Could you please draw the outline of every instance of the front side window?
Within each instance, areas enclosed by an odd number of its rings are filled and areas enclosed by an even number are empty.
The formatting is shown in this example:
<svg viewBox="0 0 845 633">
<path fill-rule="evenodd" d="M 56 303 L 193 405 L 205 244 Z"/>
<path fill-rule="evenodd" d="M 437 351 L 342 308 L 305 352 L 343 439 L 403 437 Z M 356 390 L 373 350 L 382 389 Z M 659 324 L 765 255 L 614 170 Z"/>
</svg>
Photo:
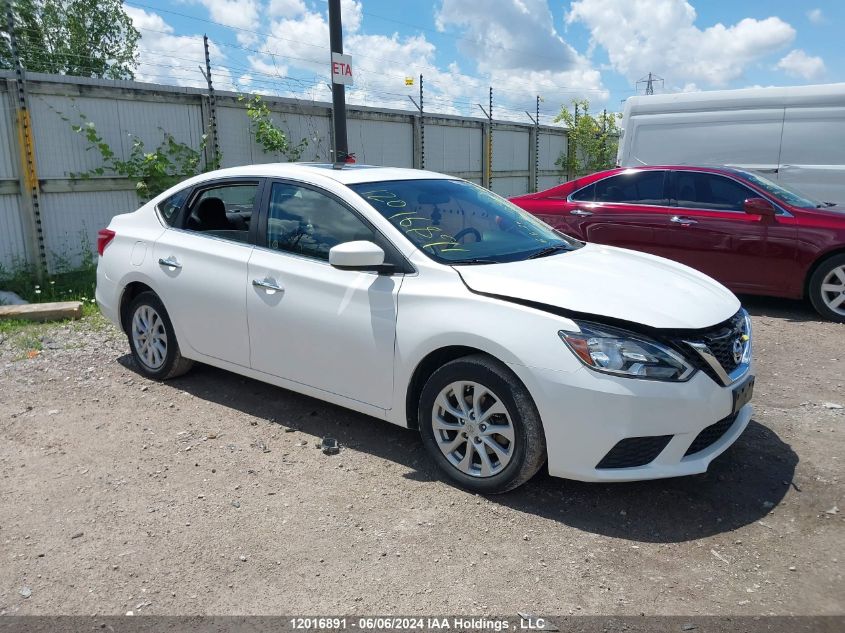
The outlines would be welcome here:
<svg viewBox="0 0 845 633">
<path fill-rule="evenodd" d="M 559 233 L 508 201 L 474 184 L 459 180 L 420 179 L 353 184 L 349 186 L 390 222 L 416 246 L 433 259 L 443 263 L 489 263 L 514 261 L 579 247 L 580 243 Z"/>
<path fill-rule="evenodd" d="M 187 216 L 184 228 L 191 231 L 240 242 L 248 242 L 249 230 L 259 183 L 238 183 L 204 188 L 194 198 Z"/>
<path fill-rule="evenodd" d="M 375 241 L 375 232 L 348 208 L 333 198 L 312 189 L 285 183 L 273 183 L 270 195 L 265 246 L 275 250 L 289 252 L 328 261 L 329 250 L 335 245 L 351 241 Z"/>
<path fill-rule="evenodd" d="M 744 178 L 778 198 L 787 204 L 802 208 L 818 208 L 826 206 L 831 206 L 803 195 L 793 190 L 788 189 L 770 180 L 755 173 L 737 170 L 734 173 Z"/>
<path fill-rule="evenodd" d="M 758 197 L 754 192 L 741 184 L 729 178 L 715 174 L 703 172 L 675 172 L 675 196 L 678 207 L 695 208 L 722 211 L 744 211 L 744 201 L 749 198 Z"/>
<path fill-rule="evenodd" d="M 626 172 L 595 182 L 595 202 L 658 205 L 665 204 L 664 191 L 664 184 L 665 172 L 656 170 Z"/>
</svg>

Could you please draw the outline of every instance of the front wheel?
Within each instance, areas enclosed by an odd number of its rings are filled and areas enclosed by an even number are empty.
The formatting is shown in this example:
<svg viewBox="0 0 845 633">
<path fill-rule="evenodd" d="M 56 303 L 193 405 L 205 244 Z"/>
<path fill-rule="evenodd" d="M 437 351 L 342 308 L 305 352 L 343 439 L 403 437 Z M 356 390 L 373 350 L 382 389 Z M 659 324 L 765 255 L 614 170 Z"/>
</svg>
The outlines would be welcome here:
<svg viewBox="0 0 845 633">
<path fill-rule="evenodd" d="M 134 359 L 139 369 L 146 377 L 158 380 L 166 380 L 186 373 L 193 366 L 193 361 L 182 358 L 172 324 L 162 302 L 156 294 L 150 291 L 142 293 L 135 297 L 128 308 L 127 333 Z"/>
<path fill-rule="evenodd" d="M 424 445 L 443 473 L 466 489 L 481 493 L 500 493 L 512 490 L 530 479 L 546 461 L 546 445 L 540 417 L 532 398 L 522 383 L 506 366 L 488 356 L 474 355 L 452 361 L 435 371 L 423 388 L 418 409 L 418 421 Z"/>
<path fill-rule="evenodd" d="M 816 311 L 827 319 L 838 322 L 845 322 L 845 254 L 840 254 L 826 260 L 817 268 L 810 279 L 809 286 L 809 298 Z"/>
</svg>

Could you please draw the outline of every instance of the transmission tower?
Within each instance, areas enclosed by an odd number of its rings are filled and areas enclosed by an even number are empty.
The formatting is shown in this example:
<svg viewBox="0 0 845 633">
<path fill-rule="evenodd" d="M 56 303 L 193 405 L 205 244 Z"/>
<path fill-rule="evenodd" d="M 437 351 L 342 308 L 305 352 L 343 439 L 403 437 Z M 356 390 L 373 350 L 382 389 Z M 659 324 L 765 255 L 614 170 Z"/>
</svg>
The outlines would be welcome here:
<svg viewBox="0 0 845 633">
<path fill-rule="evenodd" d="M 647 77 L 642 78 L 636 82 L 637 89 L 639 89 L 640 84 L 645 84 L 645 95 L 654 95 L 654 85 L 659 82 L 662 91 L 664 84 L 664 79 L 656 75 L 651 72 L 649 72 Z"/>
</svg>

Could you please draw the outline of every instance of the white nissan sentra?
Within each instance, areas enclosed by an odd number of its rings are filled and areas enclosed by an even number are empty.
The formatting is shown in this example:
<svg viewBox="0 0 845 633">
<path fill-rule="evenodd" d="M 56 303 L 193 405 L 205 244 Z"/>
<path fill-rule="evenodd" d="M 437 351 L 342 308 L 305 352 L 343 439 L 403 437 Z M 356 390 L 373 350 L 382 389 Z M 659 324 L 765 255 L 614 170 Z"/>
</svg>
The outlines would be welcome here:
<svg viewBox="0 0 845 633">
<path fill-rule="evenodd" d="M 100 234 L 96 298 L 104 314 L 125 331 L 139 371 L 153 379 L 181 376 L 196 360 L 419 430 L 426 448 L 444 474 L 466 488 L 485 493 L 505 492 L 529 480 L 546 461 L 551 475 L 587 481 L 629 481 L 700 473 L 738 438 L 750 421 L 753 380 L 750 319 L 735 296 L 720 284 L 691 268 L 647 254 L 577 241 L 554 230 L 502 198 L 474 184 L 442 174 L 408 169 L 310 164 L 268 164 L 225 169 L 194 177 L 168 190 L 133 213 L 116 216 Z"/>
</svg>

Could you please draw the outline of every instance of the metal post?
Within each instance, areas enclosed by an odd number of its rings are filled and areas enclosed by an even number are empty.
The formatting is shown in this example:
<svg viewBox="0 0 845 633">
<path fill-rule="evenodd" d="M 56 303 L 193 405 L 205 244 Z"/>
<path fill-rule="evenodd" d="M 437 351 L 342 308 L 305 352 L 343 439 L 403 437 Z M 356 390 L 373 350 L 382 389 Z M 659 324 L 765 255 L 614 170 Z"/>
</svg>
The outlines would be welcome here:
<svg viewBox="0 0 845 633">
<path fill-rule="evenodd" d="M 488 144 L 488 158 L 489 162 L 488 177 L 488 183 L 487 188 L 492 191 L 493 175 L 493 94 L 492 85 L 489 89 L 489 121 Z"/>
<path fill-rule="evenodd" d="M 419 106 L 420 114 L 420 165 L 421 169 L 425 169 L 425 134 L 424 113 L 423 90 L 423 75 L 420 73 L 419 82 L 419 96 L 420 102 Z"/>
<path fill-rule="evenodd" d="M 216 98 L 212 80 L 208 36 L 204 34 L 203 39 L 204 43 L 205 65 L 205 77 L 207 81 L 209 106 L 209 124 L 211 136 L 211 164 L 216 168 L 220 168 L 219 159 L 219 141 L 216 111 Z"/>
<path fill-rule="evenodd" d="M 539 191 L 539 115 L 539 107 L 541 98 L 538 94 L 536 98 L 535 123 L 535 159 L 534 180 L 533 187 L 535 192 Z"/>
<path fill-rule="evenodd" d="M 28 259 L 34 266 L 37 279 L 42 281 L 47 272 L 47 261 L 40 207 L 40 189 L 36 166 L 36 160 L 25 80 L 25 72 L 20 58 L 16 40 L 14 16 L 11 1 L 6 1 L 6 19 L 11 51 L 15 68 L 16 88 L 16 96 L 14 100 L 14 107 L 16 115 L 17 139 L 17 146 L 20 162 L 20 172 L 19 177 L 21 201 L 21 209 L 24 213 L 30 252 Z"/>
<path fill-rule="evenodd" d="M 334 163 L 344 163 L 348 156 L 347 128 L 345 94 L 345 85 L 332 82 L 332 91 L 334 142 Z M 332 53 L 343 54 L 342 24 L 341 17 L 341 0 L 328 0 L 328 4 L 330 35 L 330 49 Z"/>
</svg>

